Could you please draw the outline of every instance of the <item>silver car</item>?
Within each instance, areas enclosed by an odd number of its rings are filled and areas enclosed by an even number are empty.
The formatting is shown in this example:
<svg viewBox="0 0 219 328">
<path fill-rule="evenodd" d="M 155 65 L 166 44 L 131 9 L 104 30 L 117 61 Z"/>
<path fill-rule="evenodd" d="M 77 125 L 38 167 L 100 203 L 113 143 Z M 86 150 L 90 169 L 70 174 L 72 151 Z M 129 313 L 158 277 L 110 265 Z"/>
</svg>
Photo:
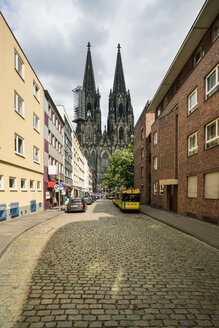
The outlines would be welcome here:
<svg viewBox="0 0 219 328">
<path fill-rule="evenodd" d="M 68 204 L 66 205 L 65 206 L 65 212 L 69 213 L 70 212 L 75 212 L 80 211 L 85 212 L 87 208 L 87 205 L 85 201 L 83 200 L 85 199 L 75 198 L 74 199 L 70 199 Z"/>
</svg>

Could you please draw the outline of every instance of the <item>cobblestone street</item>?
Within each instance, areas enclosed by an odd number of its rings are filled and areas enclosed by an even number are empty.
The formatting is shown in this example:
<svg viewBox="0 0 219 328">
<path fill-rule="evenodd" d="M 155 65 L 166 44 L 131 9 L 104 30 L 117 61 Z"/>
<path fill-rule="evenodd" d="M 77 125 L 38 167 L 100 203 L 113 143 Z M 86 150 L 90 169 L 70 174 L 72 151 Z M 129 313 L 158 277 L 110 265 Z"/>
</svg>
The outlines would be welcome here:
<svg viewBox="0 0 219 328">
<path fill-rule="evenodd" d="M 198 327 L 219 327 L 219 265 L 218 250 L 205 244 L 194 238 L 140 213 L 122 213 L 108 200 L 100 200 L 90 206 L 86 213 L 63 214 L 30 230 L 18 238 L 2 257 L 0 263 L 0 328 L 19 327 L 23 328 L 44 327 Z"/>
</svg>

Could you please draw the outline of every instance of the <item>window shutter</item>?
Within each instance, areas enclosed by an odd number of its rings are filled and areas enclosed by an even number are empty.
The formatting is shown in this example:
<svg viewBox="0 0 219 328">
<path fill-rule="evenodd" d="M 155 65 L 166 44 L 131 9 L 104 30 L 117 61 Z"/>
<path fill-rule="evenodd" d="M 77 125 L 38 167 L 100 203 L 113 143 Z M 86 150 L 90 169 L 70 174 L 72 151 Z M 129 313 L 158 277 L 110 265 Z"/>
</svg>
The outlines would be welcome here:
<svg viewBox="0 0 219 328">
<path fill-rule="evenodd" d="M 215 199 L 219 199 L 219 172 L 215 172 L 211 173 L 205 174 L 205 198 Z"/>
<path fill-rule="evenodd" d="M 188 178 L 188 197 L 191 197 L 196 198 L 197 196 L 197 176 L 191 176 L 189 177 Z"/>
</svg>

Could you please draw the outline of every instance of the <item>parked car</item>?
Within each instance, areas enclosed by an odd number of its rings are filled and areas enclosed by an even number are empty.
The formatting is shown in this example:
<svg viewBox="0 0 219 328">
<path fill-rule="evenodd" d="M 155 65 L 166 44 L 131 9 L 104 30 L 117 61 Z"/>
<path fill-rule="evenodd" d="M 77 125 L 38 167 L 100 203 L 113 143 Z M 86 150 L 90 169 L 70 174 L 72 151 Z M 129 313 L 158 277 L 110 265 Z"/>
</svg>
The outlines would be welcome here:
<svg viewBox="0 0 219 328">
<path fill-rule="evenodd" d="M 85 212 L 87 208 L 87 204 L 84 199 L 78 198 L 73 198 L 75 199 L 70 199 L 68 203 L 68 204 L 65 205 L 65 212 L 75 212 L 80 211 Z"/>
<path fill-rule="evenodd" d="M 88 205 L 92 204 L 93 201 L 91 196 L 85 196 L 84 199 L 87 204 Z"/>
</svg>

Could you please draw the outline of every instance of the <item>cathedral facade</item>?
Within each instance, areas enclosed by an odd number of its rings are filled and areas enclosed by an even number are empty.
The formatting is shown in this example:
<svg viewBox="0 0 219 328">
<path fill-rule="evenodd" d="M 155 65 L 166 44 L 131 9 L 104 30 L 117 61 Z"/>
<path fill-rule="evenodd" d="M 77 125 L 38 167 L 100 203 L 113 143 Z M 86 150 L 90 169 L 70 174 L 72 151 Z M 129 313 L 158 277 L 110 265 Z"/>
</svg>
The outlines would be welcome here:
<svg viewBox="0 0 219 328">
<path fill-rule="evenodd" d="M 134 133 L 134 117 L 130 94 L 126 89 L 121 57 L 120 45 L 118 45 L 117 59 L 114 77 L 113 87 L 110 91 L 109 96 L 109 101 L 107 126 L 102 134 L 101 128 L 101 119 L 100 96 L 99 90 L 96 89 L 90 47 L 91 47 L 89 42 L 88 45 L 87 55 L 82 89 L 84 97 L 84 112 L 83 119 L 77 119 L 75 122 L 77 123 L 76 132 L 79 142 L 92 170 L 93 180 L 93 192 L 101 192 L 104 186 L 102 186 L 102 176 L 107 171 L 108 165 L 108 158 L 117 150 L 122 150 L 127 148 L 131 138 Z"/>
</svg>

